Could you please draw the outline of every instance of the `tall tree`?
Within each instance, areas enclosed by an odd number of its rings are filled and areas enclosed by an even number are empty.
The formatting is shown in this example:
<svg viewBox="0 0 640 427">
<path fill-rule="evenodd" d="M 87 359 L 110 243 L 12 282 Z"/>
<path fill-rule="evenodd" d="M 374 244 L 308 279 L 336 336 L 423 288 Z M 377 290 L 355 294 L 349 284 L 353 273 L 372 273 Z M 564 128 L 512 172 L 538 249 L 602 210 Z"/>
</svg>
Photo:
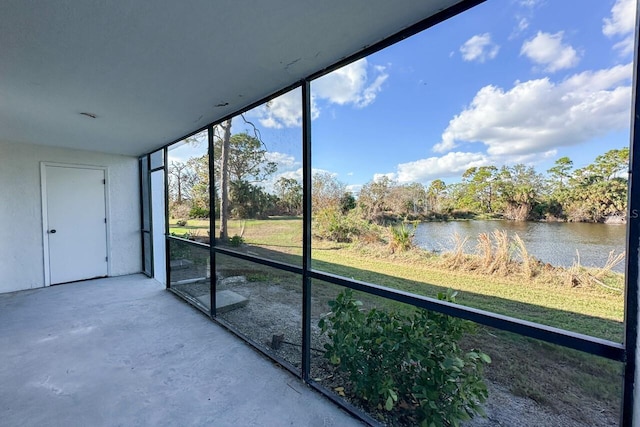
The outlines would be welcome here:
<svg viewBox="0 0 640 427">
<path fill-rule="evenodd" d="M 250 183 L 244 180 L 230 182 L 230 198 L 233 202 L 231 209 L 231 213 L 238 218 L 257 218 L 259 219 L 266 218 L 274 209 L 277 197 L 275 195 L 269 194 L 261 187 Z"/>
<path fill-rule="evenodd" d="M 254 196 L 259 193 L 255 184 L 264 181 L 277 170 L 277 163 L 268 160 L 267 151 L 259 137 L 259 133 L 256 128 L 256 136 L 250 136 L 247 132 L 231 135 L 231 119 L 219 126 L 224 132 L 223 137 L 214 138 L 214 170 L 220 173 L 220 196 L 221 200 L 220 215 L 220 239 L 228 239 L 227 230 L 228 213 L 234 213 L 246 215 L 250 212 L 263 212 L 266 210 L 245 209 L 240 205 L 250 200 L 254 200 Z M 232 186 L 235 191 L 230 191 Z"/>
<path fill-rule="evenodd" d="M 567 185 L 568 181 L 571 176 L 571 171 L 573 167 L 573 163 L 571 159 L 565 156 L 560 158 L 556 160 L 554 166 L 547 171 L 550 176 L 551 174 L 552 182 L 552 187 L 556 190 L 562 190 Z"/>
<path fill-rule="evenodd" d="M 234 182 L 245 181 L 252 183 L 263 182 L 277 170 L 277 163 L 268 160 L 267 152 L 261 140 L 244 132 L 229 137 L 228 146 L 228 162 L 229 180 Z M 216 145 L 221 146 L 223 141 L 218 141 Z M 220 161 L 220 157 L 215 160 Z"/>
<path fill-rule="evenodd" d="M 232 120 L 228 118 L 221 126 L 224 132 L 222 139 L 220 141 L 220 168 L 219 168 L 221 177 L 220 182 L 221 201 L 220 212 L 220 224 L 219 235 L 220 239 L 224 241 L 228 239 L 228 221 L 229 199 L 229 168 L 230 146 Z"/>
<path fill-rule="evenodd" d="M 628 169 L 629 163 L 629 147 L 619 149 L 612 149 L 601 155 L 597 156 L 590 168 L 590 172 L 600 177 L 605 181 L 609 181 L 619 176 L 624 171 Z"/>
<path fill-rule="evenodd" d="M 192 166 L 189 162 L 171 161 L 169 165 L 168 172 L 169 195 L 172 201 L 178 204 L 184 203 L 189 197 L 189 193 L 194 181 L 194 173 Z"/>
<path fill-rule="evenodd" d="M 575 171 L 569 182 L 570 186 L 565 206 L 568 219 L 572 221 L 579 221 L 600 222 L 605 220 L 610 216 L 624 217 L 626 213 L 627 193 L 627 177 L 620 174 L 628 168 L 629 152 L 628 148 L 614 149 L 596 157 L 594 163 Z"/>
<path fill-rule="evenodd" d="M 312 190 L 311 194 L 312 200 L 312 210 L 314 215 L 324 209 L 331 208 L 342 210 L 340 201 L 346 190 L 345 184 L 337 180 L 335 176 L 328 172 L 319 172 L 313 174 L 312 181 Z"/>
<path fill-rule="evenodd" d="M 441 208 L 441 201 L 444 194 L 446 190 L 446 185 L 443 180 L 438 179 L 434 179 L 430 184 L 427 190 L 428 209 L 434 212 L 440 212 Z"/>
<path fill-rule="evenodd" d="M 399 194 L 400 201 L 398 214 L 403 215 L 411 214 L 416 215 L 422 213 L 423 210 L 427 201 L 427 193 L 424 186 L 419 183 L 415 182 L 398 186 L 396 190 Z"/>
<path fill-rule="evenodd" d="M 208 167 L 209 165 L 208 154 L 201 155 L 203 156 L 190 158 L 187 162 L 193 175 L 193 182 L 190 189 L 191 202 L 192 212 L 194 208 L 196 208 L 199 216 L 208 216 L 209 210 L 209 201 L 210 197 L 209 190 L 209 174 Z"/>
<path fill-rule="evenodd" d="M 388 176 L 382 176 L 381 178 L 367 183 L 361 189 L 358 201 L 362 209 L 366 219 L 379 223 L 384 221 L 384 212 L 390 209 L 390 197 L 395 184 Z"/>
<path fill-rule="evenodd" d="M 500 194 L 500 199 L 504 205 L 504 215 L 509 219 L 520 221 L 525 221 L 529 218 L 533 208 L 538 201 L 538 194 L 543 185 L 543 179 L 541 175 L 537 173 L 534 168 L 523 164 L 517 164 L 511 167 L 503 166 L 498 175 Z"/>
<path fill-rule="evenodd" d="M 296 179 L 292 178 L 280 177 L 276 182 L 274 186 L 278 196 L 282 208 L 290 215 L 298 215 L 301 213 L 302 205 L 303 191 L 302 186 Z"/>
<path fill-rule="evenodd" d="M 497 169 L 495 166 L 484 166 L 480 167 L 471 167 L 464 172 L 462 176 L 466 189 L 462 202 L 465 208 L 469 208 L 476 211 L 484 213 L 493 212 L 493 204 L 495 196 L 495 180 Z"/>
</svg>

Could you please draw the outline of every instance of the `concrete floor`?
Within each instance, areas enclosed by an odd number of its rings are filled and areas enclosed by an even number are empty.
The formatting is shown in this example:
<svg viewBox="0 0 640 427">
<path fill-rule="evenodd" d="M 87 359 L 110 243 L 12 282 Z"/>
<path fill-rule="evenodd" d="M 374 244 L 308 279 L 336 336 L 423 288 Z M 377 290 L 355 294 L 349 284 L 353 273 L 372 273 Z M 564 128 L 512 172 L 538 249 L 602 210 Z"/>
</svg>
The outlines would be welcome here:
<svg viewBox="0 0 640 427">
<path fill-rule="evenodd" d="M 0 426 L 362 426 L 357 421 L 287 372 L 260 355 L 241 341 L 165 290 L 157 281 L 138 275 L 89 281 L 0 295 Z"/>
</svg>

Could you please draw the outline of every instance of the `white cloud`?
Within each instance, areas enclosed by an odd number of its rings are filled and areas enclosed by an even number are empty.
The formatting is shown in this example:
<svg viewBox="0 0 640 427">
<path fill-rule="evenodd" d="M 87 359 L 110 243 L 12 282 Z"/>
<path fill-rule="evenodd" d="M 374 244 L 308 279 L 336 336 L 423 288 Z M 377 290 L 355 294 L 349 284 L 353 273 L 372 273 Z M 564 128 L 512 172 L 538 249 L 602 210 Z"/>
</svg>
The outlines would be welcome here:
<svg viewBox="0 0 640 427">
<path fill-rule="evenodd" d="M 462 142 L 480 142 L 487 147 L 487 153 L 492 156 L 521 155 L 544 152 L 562 146 L 575 145 L 617 129 L 622 129 L 630 124 L 630 112 L 632 63 L 596 71 L 588 71 L 573 75 L 558 84 L 546 78 L 517 83 L 509 91 L 490 85 L 479 90 L 469 106 L 451 120 L 442 135 L 442 141 L 434 146 L 434 152 L 450 152 Z"/>
<path fill-rule="evenodd" d="M 618 51 L 621 56 L 627 56 L 633 54 L 634 48 L 634 35 L 629 35 L 621 41 L 613 45 L 614 49 Z"/>
<path fill-rule="evenodd" d="M 387 178 L 392 181 L 396 181 L 397 177 L 395 173 L 375 173 L 373 177 L 373 182 L 378 182 L 382 180 L 383 178 Z"/>
<path fill-rule="evenodd" d="M 543 0 L 520 0 L 519 2 L 521 6 L 526 7 L 532 8 L 537 6 L 537 5 L 541 4 Z"/>
<path fill-rule="evenodd" d="M 374 174 L 374 181 L 381 176 L 391 176 L 401 184 L 417 182 L 425 184 L 434 179 L 439 179 L 451 177 L 459 177 L 463 172 L 472 167 L 477 167 L 500 164 L 509 165 L 520 164 L 533 165 L 546 159 L 553 158 L 557 155 L 557 150 L 550 150 L 545 152 L 519 155 L 505 155 L 491 156 L 484 153 L 476 152 L 451 152 L 439 157 L 433 157 L 400 164 L 397 167 L 397 172 L 384 174 Z"/>
<path fill-rule="evenodd" d="M 533 38 L 524 42 L 521 49 L 521 55 L 524 55 L 537 64 L 545 66 L 545 71 L 552 72 L 573 67 L 579 62 L 580 58 L 576 50 L 571 46 L 563 43 L 563 38 L 564 32 L 561 31 L 554 34 L 540 32 Z"/>
<path fill-rule="evenodd" d="M 301 182 L 303 178 L 303 173 L 302 168 L 298 168 L 298 169 L 281 172 L 277 174 L 278 175 L 273 178 L 274 183 L 280 179 L 282 177 L 290 179 L 294 179 L 298 181 L 299 182 Z"/>
<path fill-rule="evenodd" d="M 355 195 L 359 194 L 363 186 L 362 184 L 352 184 L 346 186 L 346 190 L 350 192 Z"/>
<path fill-rule="evenodd" d="M 274 162 L 278 165 L 278 170 L 288 170 L 295 167 L 299 167 L 301 164 L 300 162 L 295 160 L 293 156 L 283 153 L 277 152 L 265 152 L 265 158 L 267 161 Z"/>
<path fill-rule="evenodd" d="M 363 58 L 322 77 L 312 83 L 312 88 L 313 96 L 319 99 L 323 99 L 336 104 L 342 105 L 351 104 L 358 108 L 362 108 L 372 103 L 382 88 L 382 84 L 387 80 L 388 74 L 385 67 L 381 66 L 374 66 L 370 67 L 366 58 Z"/>
<path fill-rule="evenodd" d="M 366 59 L 361 59 L 329 74 L 313 82 L 312 87 L 311 109 L 312 121 L 320 115 L 320 110 L 316 100 L 325 100 L 331 103 L 340 105 L 351 104 L 358 108 L 362 108 L 372 103 L 382 89 L 382 85 L 388 77 L 386 67 L 377 65 L 370 67 Z M 250 111 L 247 115 L 258 118 L 260 124 L 268 128 L 281 128 L 300 127 L 302 123 L 302 106 L 300 90 L 294 90 Z"/>
<path fill-rule="evenodd" d="M 633 32 L 635 28 L 636 6 L 636 0 L 617 0 L 611 10 L 611 16 L 603 20 L 604 22 L 602 31 L 605 35 L 610 37 L 616 35 L 626 35 Z"/>
<path fill-rule="evenodd" d="M 633 53 L 636 10 L 636 0 L 617 0 L 611 10 L 611 17 L 604 18 L 603 29 L 602 27 L 603 34 L 611 38 L 618 37 L 623 37 L 622 40 L 614 44 L 614 49 L 624 56 L 629 55 Z"/>
<path fill-rule="evenodd" d="M 517 27 L 517 31 L 519 32 L 523 32 L 525 30 L 529 27 L 529 22 L 527 18 L 525 17 L 521 17 L 518 21 Z"/>
<path fill-rule="evenodd" d="M 293 156 L 284 153 L 276 152 L 265 152 L 265 159 L 269 161 L 277 163 L 277 173 L 271 176 L 264 181 L 257 184 L 266 190 L 265 191 L 272 193 L 275 191 L 275 183 L 282 177 L 295 179 L 298 181 L 302 181 L 302 171 L 301 162 L 295 160 Z"/>
<path fill-rule="evenodd" d="M 339 175 L 339 173 L 331 171 L 325 169 L 317 168 L 312 168 L 312 176 L 314 176 L 317 174 L 328 174 L 332 177 L 337 178 Z M 300 169 L 300 173 L 302 174 L 302 169 Z"/>
<path fill-rule="evenodd" d="M 302 122 L 302 103 L 300 90 L 293 90 L 278 97 L 246 113 L 250 117 L 257 117 L 260 124 L 268 128 L 273 128 L 277 129 L 295 127 L 300 127 Z M 313 120 L 318 117 L 319 112 L 315 104 L 312 99 L 311 111 Z"/>
<path fill-rule="evenodd" d="M 399 183 L 421 182 L 424 183 L 434 179 L 455 176 L 460 174 L 470 167 L 475 166 L 489 165 L 489 158 L 485 155 L 481 153 L 455 152 L 450 152 L 443 156 L 426 158 L 398 165 L 396 177 Z"/>
<path fill-rule="evenodd" d="M 465 42 L 459 49 L 465 61 L 476 61 L 482 63 L 489 59 L 495 58 L 499 50 L 499 46 L 491 41 L 491 37 L 490 33 L 483 33 L 485 34 L 475 35 Z"/>
</svg>

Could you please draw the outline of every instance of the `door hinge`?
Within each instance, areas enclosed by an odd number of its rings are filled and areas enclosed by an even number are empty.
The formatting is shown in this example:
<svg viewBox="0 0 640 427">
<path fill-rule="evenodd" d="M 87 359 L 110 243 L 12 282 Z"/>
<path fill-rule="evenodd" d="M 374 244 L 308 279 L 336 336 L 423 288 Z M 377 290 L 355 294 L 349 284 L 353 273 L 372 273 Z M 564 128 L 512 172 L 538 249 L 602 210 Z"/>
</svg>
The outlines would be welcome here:
<svg viewBox="0 0 640 427">
<path fill-rule="evenodd" d="M 107 221 L 107 218 L 104 218 L 104 222 L 106 225 Z"/>
<path fill-rule="evenodd" d="M 108 262 L 108 257 L 105 257 L 105 262 Z"/>
<path fill-rule="evenodd" d="M 106 179 L 103 179 L 102 181 L 103 185 L 106 185 Z"/>
</svg>

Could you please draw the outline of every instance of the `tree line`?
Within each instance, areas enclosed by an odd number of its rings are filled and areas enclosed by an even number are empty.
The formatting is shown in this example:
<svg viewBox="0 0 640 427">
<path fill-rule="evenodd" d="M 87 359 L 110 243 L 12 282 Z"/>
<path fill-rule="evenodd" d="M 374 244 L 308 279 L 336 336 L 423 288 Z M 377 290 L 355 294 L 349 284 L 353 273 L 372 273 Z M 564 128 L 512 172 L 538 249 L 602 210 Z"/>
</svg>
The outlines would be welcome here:
<svg viewBox="0 0 640 427">
<path fill-rule="evenodd" d="M 358 194 L 354 194 L 332 174 L 324 172 L 314 174 L 311 194 L 314 219 L 320 215 L 336 217 L 348 214 L 371 223 L 384 224 L 401 220 L 427 220 L 466 217 L 487 216 L 518 221 L 535 220 L 550 220 L 584 222 L 603 222 L 612 218 L 625 219 L 627 198 L 627 171 L 629 159 L 629 148 L 608 150 L 585 167 L 575 168 L 570 157 L 560 157 L 546 173 L 538 173 L 533 167 L 522 164 L 498 167 L 493 165 L 468 168 L 462 175 L 460 182 L 448 184 L 437 178 L 426 186 L 419 183 L 400 184 L 386 176 L 366 183 Z M 215 209 L 220 215 L 222 236 L 226 231 L 226 218 L 264 218 L 274 215 L 301 216 L 303 191 L 300 181 L 292 177 L 280 177 L 266 190 L 265 183 L 277 173 L 277 164 L 269 159 L 268 152 L 258 133 L 251 135 L 246 132 L 231 134 L 231 124 L 228 120 L 220 126 L 214 140 Z M 171 161 L 169 168 L 169 194 L 171 215 L 176 218 L 209 218 L 209 171 L 207 154 L 184 161 Z"/>
<path fill-rule="evenodd" d="M 578 222 L 602 222 L 613 217 L 624 219 L 626 215 L 627 193 L 627 172 L 629 160 L 629 148 L 610 150 L 596 157 L 593 163 L 576 170 L 570 157 L 560 157 L 545 174 L 538 173 L 533 167 L 520 164 L 498 168 L 494 166 L 475 167 L 467 169 L 463 175 L 461 182 L 445 187 L 445 193 L 439 192 L 438 202 L 447 210 L 466 210 L 474 213 L 498 215 L 507 219 L 519 221 L 532 220 L 556 220 Z"/>
<path fill-rule="evenodd" d="M 438 178 L 426 186 L 418 183 L 400 184 L 385 176 L 364 185 L 357 198 L 357 206 L 361 217 L 371 222 L 382 224 L 404 219 L 415 220 L 445 219 L 459 217 L 473 217 L 481 215 L 518 221 L 537 220 L 584 222 L 603 222 L 612 218 L 624 220 L 626 215 L 627 193 L 627 171 L 629 159 L 629 148 L 610 150 L 596 157 L 593 163 L 581 168 L 574 168 L 572 160 L 563 156 L 544 174 L 538 172 L 531 166 L 520 164 L 499 167 L 493 166 L 472 167 L 463 172 L 461 182 L 447 184 Z M 313 194 L 322 194 L 329 185 L 325 182 L 330 178 L 326 176 L 319 180 L 314 176 Z M 316 204 L 314 213 L 325 206 Z"/>
</svg>

